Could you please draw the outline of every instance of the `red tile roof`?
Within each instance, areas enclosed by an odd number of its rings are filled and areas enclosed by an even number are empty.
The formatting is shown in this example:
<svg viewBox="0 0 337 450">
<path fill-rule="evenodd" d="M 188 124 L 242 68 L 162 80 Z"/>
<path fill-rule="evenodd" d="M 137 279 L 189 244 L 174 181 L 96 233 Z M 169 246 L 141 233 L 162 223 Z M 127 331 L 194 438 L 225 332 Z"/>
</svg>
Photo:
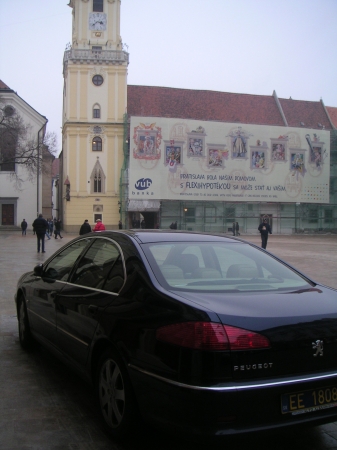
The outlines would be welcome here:
<svg viewBox="0 0 337 450">
<path fill-rule="evenodd" d="M 326 106 L 327 111 L 334 126 L 337 128 L 337 107 L 330 107 Z"/>
<path fill-rule="evenodd" d="M 128 85 L 128 97 L 127 104 L 128 114 L 132 116 L 141 116 L 164 117 L 191 119 L 206 121 L 239 122 L 238 123 L 285 126 L 284 120 L 273 95 L 269 96 L 231 93 L 200 90 L 194 90 L 149 86 Z M 321 101 L 313 102 L 293 100 L 279 99 L 285 117 L 289 126 L 299 127 L 302 121 L 305 127 L 320 129 L 319 123 L 327 129 L 332 129 Z"/>
<path fill-rule="evenodd" d="M 324 126 L 325 129 L 331 129 L 331 125 L 328 117 L 326 113 L 322 102 L 307 101 L 287 99 L 279 99 L 281 105 L 287 121 L 288 125 L 292 127 L 298 127 L 303 126 L 306 128 L 313 128 L 320 129 Z"/>
<path fill-rule="evenodd" d="M 0 89 L 10 89 L 1 79 L 0 81 Z"/>
</svg>

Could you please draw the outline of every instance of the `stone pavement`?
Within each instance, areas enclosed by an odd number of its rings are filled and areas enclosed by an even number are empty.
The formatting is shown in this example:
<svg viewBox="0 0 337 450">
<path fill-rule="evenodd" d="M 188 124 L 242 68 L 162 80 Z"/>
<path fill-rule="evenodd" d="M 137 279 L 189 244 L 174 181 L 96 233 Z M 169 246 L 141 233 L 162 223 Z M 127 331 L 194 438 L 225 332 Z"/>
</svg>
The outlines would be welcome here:
<svg viewBox="0 0 337 450">
<path fill-rule="evenodd" d="M 66 367 L 40 346 L 29 353 L 22 350 L 19 344 L 14 297 L 16 282 L 21 274 L 32 269 L 37 264 L 43 261 L 56 250 L 76 235 L 63 235 L 64 239 L 46 241 L 46 254 L 36 254 L 36 238 L 31 231 L 23 238 L 20 232 L 0 231 L 0 422 L 0 450 L 7 450 L 139 450 L 185 450 L 218 449 L 226 447 L 226 449 L 275 450 L 294 448 L 309 450 L 337 449 L 337 422 L 314 428 L 302 430 L 292 430 L 228 439 L 225 444 L 192 442 L 190 438 L 183 440 L 146 426 L 136 435 L 131 435 L 125 442 L 118 442 L 105 433 L 96 409 L 91 389 Z M 285 236 L 271 235 L 269 240 L 267 249 L 296 267 L 319 282 L 337 288 L 337 235 L 307 235 Z M 241 238 L 260 245 L 260 235 L 245 236 Z"/>
</svg>

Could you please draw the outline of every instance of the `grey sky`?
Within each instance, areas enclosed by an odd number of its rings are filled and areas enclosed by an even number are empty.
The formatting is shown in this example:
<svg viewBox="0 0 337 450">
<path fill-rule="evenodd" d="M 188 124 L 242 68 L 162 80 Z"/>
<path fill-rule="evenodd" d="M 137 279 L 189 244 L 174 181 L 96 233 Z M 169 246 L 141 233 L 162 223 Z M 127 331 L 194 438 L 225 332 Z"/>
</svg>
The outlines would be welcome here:
<svg viewBox="0 0 337 450">
<path fill-rule="evenodd" d="M 337 106 L 337 0 L 122 0 L 121 13 L 121 34 L 130 54 L 128 84 L 166 86 L 171 87 L 266 95 L 271 95 L 274 89 L 280 98 L 318 101 L 322 98 L 326 106 Z M 0 78 L 35 109 L 49 119 L 48 130 L 57 133 L 61 150 L 62 91 L 63 87 L 62 66 L 63 54 L 66 44 L 71 41 L 71 9 L 67 6 L 68 0 L 0 0 L 0 26 L 2 37 L 0 49 Z"/>
</svg>

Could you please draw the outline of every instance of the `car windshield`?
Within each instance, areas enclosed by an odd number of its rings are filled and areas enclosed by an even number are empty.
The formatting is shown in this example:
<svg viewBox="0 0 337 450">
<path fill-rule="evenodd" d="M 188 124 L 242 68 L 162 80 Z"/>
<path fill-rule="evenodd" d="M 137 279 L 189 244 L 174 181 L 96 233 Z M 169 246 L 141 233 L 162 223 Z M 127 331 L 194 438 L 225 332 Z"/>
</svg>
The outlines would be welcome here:
<svg viewBox="0 0 337 450">
<path fill-rule="evenodd" d="M 227 292 L 262 291 L 273 291 L 294 290 L 310 288 L 308 280 L 301 276 L 293 270 L 275 259 L 271 256 L 247 244 L 236 242 L 225 242 L 216 241 L 212 242 L 178 242 L 152 243 L 143 246 L 145 253 L 160 284 L 167 288 L 192 291 L 223 291 Z"/>
</svg>

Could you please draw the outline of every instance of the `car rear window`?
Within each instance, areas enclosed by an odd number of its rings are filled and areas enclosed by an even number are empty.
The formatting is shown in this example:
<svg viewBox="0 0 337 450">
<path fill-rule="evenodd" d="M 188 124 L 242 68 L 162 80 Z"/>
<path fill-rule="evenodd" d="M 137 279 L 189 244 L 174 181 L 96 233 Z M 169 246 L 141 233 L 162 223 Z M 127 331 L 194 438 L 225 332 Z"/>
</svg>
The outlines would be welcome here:
<svg viewBox="0 0 337 450">
<path fill-rule="evenodd" d="M 235 292 L 254 291 L 296 290 L 308 287 L 308 280 L 286 265 L 264 252 L 247 244 L 239 242 L 227 243 L 218 242 L 154 243 L 148 244 L 143 247 L 148 259 L 159 282 L 166 287 L 194 291 L 202 290 L 213 291 L 230 291 Z"/>
</svg>

